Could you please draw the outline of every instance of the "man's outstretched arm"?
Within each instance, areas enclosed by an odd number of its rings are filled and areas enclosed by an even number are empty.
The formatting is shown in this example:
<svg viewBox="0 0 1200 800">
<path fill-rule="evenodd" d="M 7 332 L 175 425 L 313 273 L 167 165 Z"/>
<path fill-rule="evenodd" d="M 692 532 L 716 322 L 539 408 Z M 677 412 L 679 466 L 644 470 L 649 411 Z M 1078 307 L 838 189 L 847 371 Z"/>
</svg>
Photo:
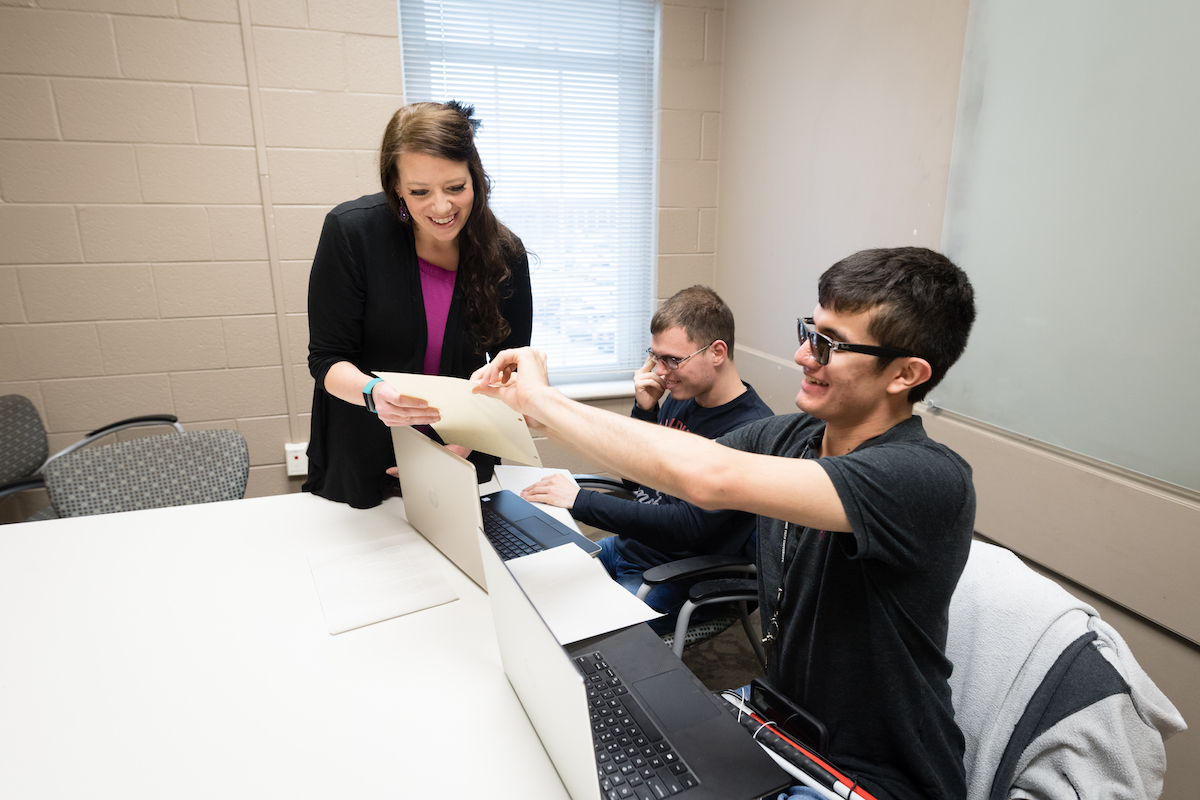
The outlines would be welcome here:
<svg viewBox="0 0 1200 800">
<path fill-rule="evenodd" d="M 573 450 L 599 461 L 606 469 L 685 500 L 706 509 L 736 509 L 829 531 L 849 531 L 850 524 L 831 480 L 817 462 L 748 453 L 726 447 L 701 436 L 636 420 L 572 401 L 549 386 L 544 354 L 529 348 L 504 351 L 471 377 L 480 384 L 475 391 L 496 397 L 526 417 L 527 423 Z"/>
</svg>

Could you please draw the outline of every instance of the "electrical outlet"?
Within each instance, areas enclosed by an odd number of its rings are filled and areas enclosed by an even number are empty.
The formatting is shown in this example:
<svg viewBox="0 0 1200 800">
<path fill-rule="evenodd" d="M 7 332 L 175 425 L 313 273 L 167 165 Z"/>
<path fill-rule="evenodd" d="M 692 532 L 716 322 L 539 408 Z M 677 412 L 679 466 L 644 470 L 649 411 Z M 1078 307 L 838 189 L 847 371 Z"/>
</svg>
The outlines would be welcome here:
<svg viewBox="0 0 1200 800">
<path fill-rule="evenodd" d="M 307 448 L 307 442 L 299 443 L 285 443 L 285 460 L 288 476 L 306 476 L 308 467 Z"/>
</svg>

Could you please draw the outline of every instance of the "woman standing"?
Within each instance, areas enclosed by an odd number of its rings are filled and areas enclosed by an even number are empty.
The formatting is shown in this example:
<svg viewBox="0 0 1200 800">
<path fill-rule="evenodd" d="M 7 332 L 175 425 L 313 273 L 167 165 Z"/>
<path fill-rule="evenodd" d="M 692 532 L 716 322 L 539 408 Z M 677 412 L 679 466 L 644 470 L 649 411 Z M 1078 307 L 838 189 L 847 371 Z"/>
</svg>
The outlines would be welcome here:
<svg viewBox="0 0 1200 800">
<path fill-rule="evenodd" d="M 496 219 L 488 205 L 490 184 L 475 147 L 473 109 L 453 102 L 408 104 L 396 112 L 384 132 L 379 161 L 383 192 L 339 205 L 327 215 L 314 259 L 309 284 L 309 368 L 315 380 L 306 491 L 360 508 L 376 506 L 397 486 L 386 470 L 396 464 L 388 426 L 433 424 L 441 417 L 422 401 L 402 396 L 370 373 L 375 370 L 467 377 L 485 362 L 485 355 L 530 343 L 532 308 L 527 254 L 520 240 Z M 497 458 L 454 447 L 476 464 L 481 480 L 490 479 Z"/>
</svg>

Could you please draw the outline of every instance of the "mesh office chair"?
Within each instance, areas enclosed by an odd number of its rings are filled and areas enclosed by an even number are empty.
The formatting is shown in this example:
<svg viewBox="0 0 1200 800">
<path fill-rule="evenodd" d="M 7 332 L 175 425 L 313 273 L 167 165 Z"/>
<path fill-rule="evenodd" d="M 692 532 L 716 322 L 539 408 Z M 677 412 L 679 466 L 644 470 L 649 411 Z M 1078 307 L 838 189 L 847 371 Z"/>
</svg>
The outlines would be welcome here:
<svg viewBox="0 0 1200 800">
<path fill-rule="evenodd" d="M 680 657 L 685 649 L 714 637 L 740 622 L 764 671 L 766 662 L 761 643 L 749 620 L 757 604 L 756 566 L 753 561 L 740 556 L 706 555 L 679 560 L 645 570 L 637 596 L 644 600 L 654 586 L 678 580 L 692 580 L 705 575 L 715 576 L 693 584 L 689 590 L 689 597 L 678 614 L 674 632 L 662 635 L 662 641 Z M 638 487 L 631 482 L 594 475 L 572 475 L 580 488 L 601 491 L 634 501 L 633 491 Z M 714 605 L 717 614 L 702 621 L 693 622 L 692 618 L 698 608 Z"/>
<path fill-rule="evenodd" d="M 57 516 L 71 517 L 240 499 L 244 496 L 248 477 L 248 449 L 243 437 L 233 430 L 202 430 L 141 438 L 77 451 L 55 459 L 45 470 L 45 484 Z"/>
<path fill-rule="evenodd" d="M 90 432 L 87 436 L 51 456 L 47 434 L 39 414 L 31 401 L 23 395 L 0 395 L 0 499 L 22 492 L 45 487 L 43 474 L 47 466 L 57 459 L 74 452 L 110 434 L 136 427 L 170 425 L 182 434 L 183 429 L 174 415 L 150 415 L 131 418 L 115 422 Z M 54 518 L 53 506 L 47 506 L 33 515 L 30 520 Z"/>
<path fill-rule="evenodd" d="M 766 670 L 766 657 L 759 637 L 752 626 L 750 615 L 756 611 L 758 599 L 755 563 L 740 556 L 706 555 L 683 559 L 654 567 L 643 572 L 643 583 L 638 592 L 638 597 L 644 599 L 655 585 L 676 580 L 691 580 L 706 575 L 722 575 L 694 583 L 689 589 L 689 598 L 679 611 L 674 632 L 660 637 L 680 657 L 685 649 L 713 637 L 740 622 L 761 667 Z M 698 622 L 691 620 L 697 609 L 714 605 L 719 609 L 717 615 Z"/>
</svg>

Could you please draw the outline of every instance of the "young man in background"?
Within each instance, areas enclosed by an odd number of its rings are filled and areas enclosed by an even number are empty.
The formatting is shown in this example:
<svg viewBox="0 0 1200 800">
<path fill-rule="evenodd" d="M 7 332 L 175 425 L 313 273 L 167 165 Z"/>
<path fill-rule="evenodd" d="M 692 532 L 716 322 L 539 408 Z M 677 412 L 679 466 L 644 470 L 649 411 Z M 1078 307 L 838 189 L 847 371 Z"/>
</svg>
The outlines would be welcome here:
<svg viewBox="0 0 1200 800">
<path fill-rule="evenodd" d="M 703 286 L 694 286 L 677 292 L 656 312 L 651 321 L 651 344 L 646 362 L 634 375 L 635 399 L 631 417 L 713 439 L 773 414 L 752 388 L 740 379 L 733 357 L 735 327 L 733 313 L 715 291 Z M 580 488 L 563 476 L 557 474 L 532 485 L 521 493 L 526 499 L 569 509 L 574 519 L 617 535 L 601 539 L 600 561 L 614 579 L 636 594 L 645 569 L 697 555 L 741 555 L 753 561 L 755 517 L 743 511 L 705 510 L 645 485 L 635 489 L 636 501 Z M 680 580 L 654 587 L 644 600 L 653 608 L 667 615 L 650 622 L 658 634 L 672 633 L 678 611 L 687 599 L 691 581 Z M 703 608 L 692 619 L 704 620 Z"/>
</svg>

